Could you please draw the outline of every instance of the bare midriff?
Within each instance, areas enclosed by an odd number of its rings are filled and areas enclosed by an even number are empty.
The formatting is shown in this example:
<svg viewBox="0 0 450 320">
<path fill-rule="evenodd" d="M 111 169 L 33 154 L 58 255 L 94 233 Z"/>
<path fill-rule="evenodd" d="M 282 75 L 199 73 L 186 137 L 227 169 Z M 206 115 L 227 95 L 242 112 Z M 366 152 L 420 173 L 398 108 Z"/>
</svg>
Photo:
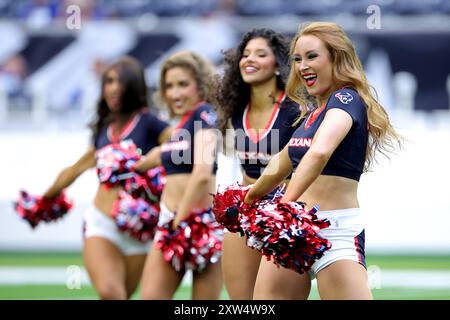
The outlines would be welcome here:
<svg viewBox="0 0 450 320">
<path fill-rule="evenodd" d="M 96 194 L 94 199 L 94 203 L 97 209 L 98 209 L 105 214 L 109 216 L 111 216 L 112 209 L 114 201 L 118 198 L 118 193 L 120 189 L 121 188 L 107 188 L 103 185 L 99 185 L 99 187 Z"/>
<path fill-rule="evenodd" d="M 336 210 L 340 209 L 355 208 L 359 207 L 359 203 L 357 197 L 358 181 L 343 177 L 336 176 L 320 175 L 302 195 L 296 201 L 306 202 L 306 207 L 309 209 L 318 204 L 321 211 Z"/>
<path fill-rule="evenodd" d="M 176 211 L 186 191 L 186 188 L 191 175 L 191 173 L 183 173 L 179 174 L 175 174 L 166 176 L 166 182 L 162 196 L 161 201 L 168 209 L 172 211 Z M 214 194 L 216 190 L 215 181 L 215 176 L 211 176 L 207 184 L 202 186 L 196 190 L 196 193 L 202 195 L 197 202 L 192 204 L 192 210 L 204 210 L 210 208 L 212 205 L 212 194 Z"/>
</svg>

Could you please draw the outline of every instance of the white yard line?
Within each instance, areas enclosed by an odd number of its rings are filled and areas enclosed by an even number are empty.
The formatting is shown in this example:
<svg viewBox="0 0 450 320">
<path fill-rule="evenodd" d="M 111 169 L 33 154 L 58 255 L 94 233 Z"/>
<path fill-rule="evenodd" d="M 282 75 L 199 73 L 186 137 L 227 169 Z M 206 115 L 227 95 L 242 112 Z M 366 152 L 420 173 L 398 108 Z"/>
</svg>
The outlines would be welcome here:
<svg viewBox="0 0 450 320">
<path fill-rule="evenodd" d="M 80 285 L 90 285 L 89 278 L 85 269 L 79 266 L 61 267 L 19 267 L 9 266 L 7 267 L 0 267 L 0 285 L 17 285 L 66 284 L 68 287 Z M 450 289 L 450 271 L 432 270 L 384 270 L 378 269 L 374 270 L 369 268 L 369 283 L 372 289 L 393 288 L 411 288 L 434 289 Z M 183 280 L 183 284 L 189 285 L 193 279 L 189 272 Z M 315 280 L 313 284 L 315 287 Z"/>
<path fill-rule="evenodd" d="M 49 284 L 67 284 L 77 282 L 83 285 L 90 284 L 89 278 L 86 271 L 83 267 L 76 266 L 64 267 L 16 267 L 12 266 L 10 267 L 0 267 L 0 285 L 25 285 L 30 284 L 34 285 Z"/>
</svg>

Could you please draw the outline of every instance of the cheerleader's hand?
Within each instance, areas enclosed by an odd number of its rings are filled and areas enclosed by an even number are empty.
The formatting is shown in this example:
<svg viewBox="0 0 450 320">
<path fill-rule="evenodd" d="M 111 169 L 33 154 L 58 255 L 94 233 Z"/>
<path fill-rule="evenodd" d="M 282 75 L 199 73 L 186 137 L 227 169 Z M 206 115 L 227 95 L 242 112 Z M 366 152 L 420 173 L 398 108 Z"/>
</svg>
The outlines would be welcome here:
<svg viewBox="0 0 450 320">
<path fill-rule="evenodd" d="M 174 219 L 172 223 L 172 229 L 175 230 L 179 227 L 180 223 L 184 220 L 190 215 L 188 214 L 183 214 L 179 212 L 176 212 L 175 215 Z"/>
<path fill-rule="evenodd" d="M 253 184 L 251 185 L 249 185 L 245 196 L 243 201 L 244 203 L 245 204 L 250 205 L 254 203 L 256 199 L 254 198 L 252 194 L 252 190 Z"/>
<path fill-rule="evenodd" d="M 139 172 L 143 172 L 147 171 L 145 169 L 146 164 L 145 163 L 145 157 L 142 157 L 141 159 L 137 161 L 133 164 L 131 165 L 130 170 L 130 171 Z"/>
</svg>

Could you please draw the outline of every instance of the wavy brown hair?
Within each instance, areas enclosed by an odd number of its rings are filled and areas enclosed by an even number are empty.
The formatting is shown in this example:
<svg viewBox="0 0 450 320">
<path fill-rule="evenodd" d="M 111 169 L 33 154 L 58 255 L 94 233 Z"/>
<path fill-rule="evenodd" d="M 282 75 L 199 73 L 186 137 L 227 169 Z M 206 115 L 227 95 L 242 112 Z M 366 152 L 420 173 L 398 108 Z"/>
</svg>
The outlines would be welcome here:
<svg viewBox="0 0 450 320">
<path fill-rule="evenodd" d="M 250 100 L 250 85 L 244 82 L 241 75 L 239 64 L 246 46 L 249 41 L 256 38 L 264 38 L 273 52 L 275 57 L 277 68 L 280 73 L 277 77 L 277 88 L 283 91 L 285 90 L 286 81 L 289 73 L 289 41 L 281 34 L 271 29 L 263 28 L 251 30 L 245 34 L 236 48 L 228 50 L 224 52 L 224 71 L 223 78 L 217 82 L 218 87 L 217 90 L 216 102 L 218 110 L 218 127 L 224 133 L 227 127 L 228 121 L 236 111 L 244 109 Z"/>
<path fill-rule="evenodd" d="M 329 22 L 313 22 L 302 25 L 291 43 L 290 52 L 290 56 L 293 56 L 296 43 L 301 36 L 312 35 L 320 39 L 325 45 L 329 52 L 332 65 L 332 78 L 335 84 L 335 89 L 345 86 L 349 86 L 355 89 L 365 104 L 367 109 L 369 133 L 369 141 L 366 152 L 365 172 L 369 169 L 375 159 L 376 152 L 379 152 L 387 157 L 387 154 L 394 151 L 397 146 L 401 148 L 403 139 L 395 130 L 390 122 L 389 116 L 385 110 L 377 100 L 375 91 L 369 84 L 364 73 L 362 65 L 354 47 L 347 35 L 339 25 Z M 289 75 L 286 87 L 287 95 L 302 106 L 305 106 L 308 98 L 305 92 L 306 88 L 298 72 L 294 66 L 294 60 L 291 60 L 291 71 Z M 302 109 L 300 120 L 309 112 L 305 107 L 301 107 Z"/>
<path fill-rule="evenodd" d="M 167 58 L 163 63 L 161 67 L 159 88 L 157 92 L 155 92 L 154 99 L 156 104 L 167 104 L 165 93 L 166 91 L 166 86 L 165 79 L 167 71 L 173 68 L 178 67 L 188 70 L 196 81 L 200 98 L 210 103 L 214 102 L 215 88 L 215 66 L 208 60 L 195 52 L 187 51 L 180 51 Z M 173 116 L 173 111 L 169 108 L 170 115 Z"/>
<path fill-rule="evenodd" d="M 131 114 L 138 110 L 148 106 L 147 87 L 144 75 L 144 69 L 138 60 L 129 56 L 125 56 L 120 58 L 105 69 L 102 75 L 101 86 L 102 89 L 101 96 L 97 104 L 96 117 L 89 126 L 91 128 L 94 141 L 96 140 L 101 129 L 111 121 L 111 112 L 106 103 L 103 92 L 108 72 L 113 69 L 117 70 L 122 88 L 120 114 Z"/>
</svg>

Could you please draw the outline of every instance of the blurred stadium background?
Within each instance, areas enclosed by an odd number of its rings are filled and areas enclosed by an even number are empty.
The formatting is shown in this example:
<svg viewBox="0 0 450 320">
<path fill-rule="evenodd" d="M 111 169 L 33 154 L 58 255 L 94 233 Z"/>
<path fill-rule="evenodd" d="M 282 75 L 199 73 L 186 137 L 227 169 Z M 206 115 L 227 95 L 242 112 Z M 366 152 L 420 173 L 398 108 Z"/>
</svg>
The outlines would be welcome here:
<svg viewBox="0 0 450 320">
<path fill-rule="evenodd" d="M 42 194 L 61 169 L 75 161 L 88 146 L 90 133 L 85 126 L 92 118 L 99 91 L 99 73 L 104 65 L 124 54 L 134 56 L 144 64 L 150 91 L 154 90 L 158 81 L 158 66 L 166 55 L 181 49 L 195 50 L 209 57 L 220 68 L 222 60 L 221 50 L 233 47 L 242 33 L 254 27 L 270 27 L 291 37 L 303 21 L 328 20 L 340 23 L 354 41 L 369 78 L 399 131 L 408 139 L 404 149 L 389 160 L 384 159 L 361 178 L 359 197 L 367 225 L 366 234 L 367 257 L 371 286 L 376 299 L 450 299 L 450 199 L 449 194 L 450 168 L 450 0 L 444 0 L 96 0 L 0 0 L 0 135 L 2 180 L 0 188 L 0 299 L 96 299 L 95 294 L 84 271 L 81 256 L 81 215 L 94 196 L 96 185 L 95 171 L 88 172 L 73 184 L 68 193 L 75 201 L 75 208 L 64 220 L 32 230 L 13 212 L 12 203 L 22 188 L 34 194 Z M 220 157 L 219 184 L 224 185 L 240 177 L 235 160 Z M 189 275 L 177 294 L 176 299 L 189 299 Z M 314 288 L 311 299 L 319 298 Z"/>
</svg>

